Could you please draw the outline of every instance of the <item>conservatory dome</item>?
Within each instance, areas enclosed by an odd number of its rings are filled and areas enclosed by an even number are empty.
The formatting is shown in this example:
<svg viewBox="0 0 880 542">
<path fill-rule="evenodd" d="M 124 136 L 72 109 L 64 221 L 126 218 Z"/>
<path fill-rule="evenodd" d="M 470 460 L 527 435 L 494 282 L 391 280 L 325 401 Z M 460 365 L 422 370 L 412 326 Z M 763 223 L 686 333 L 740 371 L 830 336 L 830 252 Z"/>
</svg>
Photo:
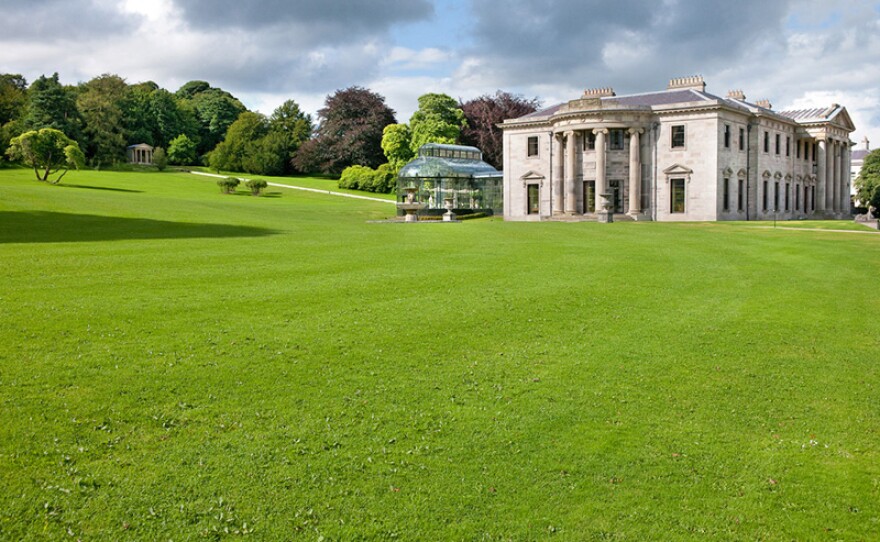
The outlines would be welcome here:
<svg viewBox="0 0 880 542">
<path fill-rule="evenodd" d="M 482 153 L 477 147 L 430 143 L 421 146 L 418 152 L 418 157 L 403 167 L 399 173 L 399 178 L 469 178 L 491 174 L 502 175 L 495 168 L 482 160 Z"/>
</svg>

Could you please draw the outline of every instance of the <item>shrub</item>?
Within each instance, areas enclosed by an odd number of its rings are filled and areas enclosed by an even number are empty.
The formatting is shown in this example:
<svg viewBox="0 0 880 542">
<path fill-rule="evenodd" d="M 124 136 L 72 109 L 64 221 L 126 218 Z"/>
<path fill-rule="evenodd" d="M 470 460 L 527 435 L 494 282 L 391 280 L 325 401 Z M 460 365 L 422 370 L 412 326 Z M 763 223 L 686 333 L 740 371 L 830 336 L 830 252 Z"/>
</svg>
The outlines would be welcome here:
<svg viewBox="0 0 880 542">
<path fill-rule="evenodd" d="M 267 181 L 260 179 L 253 179 L 246 181 L 245 185 L 249 188 L 253 196 L 259 196 L 261 193 L 268 185 Z"/>
<path fill-rule="evenodd" d="M 396 176 L 392 168 L 389 164 L 382 164 L 375 170 L 368 167 L 357 165 L 348 167 L 343 171 L 338 183 L 338 187 L 347 189 L 358 190 L 381 193 L 391 193 L 396 187 Z"/>
<path fill-rule="evenodd" d="M 226 194 L 230 194 L 235 192 L 236 187 L 240 184 L 240 179 L 233 177 L 229 177 L 222 179 L 218 179 L 217 184 L 220 188 L 222 193 Z"/>
<path fill-rule="evenodd" d="M 165 150 L 161 147 L 156 147 L 153 153 L 153 163 L 159 171 L 164 171 L 168 164 L 168 159 Z"/>
</svg>

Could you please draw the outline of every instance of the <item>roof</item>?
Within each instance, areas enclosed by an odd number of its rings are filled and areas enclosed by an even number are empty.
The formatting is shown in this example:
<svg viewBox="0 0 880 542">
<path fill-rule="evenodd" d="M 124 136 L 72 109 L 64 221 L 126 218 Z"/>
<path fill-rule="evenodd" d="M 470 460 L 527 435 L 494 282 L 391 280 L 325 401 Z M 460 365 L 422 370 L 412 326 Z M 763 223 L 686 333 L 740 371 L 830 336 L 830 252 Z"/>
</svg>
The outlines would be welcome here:
<svg viewBox="0 0 880 542">
<path fill-rule="evenodd" d="M 401 178 L 466 178 L 493 177 L 502 175 L 494 167 L 478 158 L 483 155 L 478 148 L 470 146 L 439 144 L 430 143 L 419 147 L 419 156 L 404 166 L 397 175 Z"/>
<path fill-rule="evenodd" d="M 851 157 L 853 161 L 859 160 L 863 161 L 866 156 L 872 151 L 864 149 L 859 149 L 857 150 L 853 150 Z"/>
<path fill-rule="evenodd" d="M 154 147 L 148 144 L 144 143 L 141 143 L 137 144 L 131 145 L 127 147 L 129 149 L 136 148 L 151 149 L 151 151 Z"/>
</svg>

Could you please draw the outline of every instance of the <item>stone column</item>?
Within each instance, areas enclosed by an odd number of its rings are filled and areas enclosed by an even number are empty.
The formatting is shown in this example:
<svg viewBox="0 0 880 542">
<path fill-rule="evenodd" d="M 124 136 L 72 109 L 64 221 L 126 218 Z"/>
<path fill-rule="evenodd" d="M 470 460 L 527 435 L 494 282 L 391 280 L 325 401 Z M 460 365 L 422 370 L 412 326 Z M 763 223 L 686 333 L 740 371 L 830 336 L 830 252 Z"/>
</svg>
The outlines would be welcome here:
<svg viewBox="0 0 880 542">
<path fill-rule="evenodd" d="M 572 131 L 565 132 L 566 142 L 566 166 L 567 170 L 565 184 L 565 213 L 569 215 L 574 215 L 576 211 L 576 133 Z"/>
<path fill-rule="evenodd" d="M 554 167 L 553 192 L 553 215 L 559 215 L 564 213 L 564 169 L 565 157 L 563 153 L 564 145 L 563 135 L 560 133 L 555 133 L 553 138 L 556 142 L 558 159 Z"/>
<path fill-rule="evenodd" d="M 606 139 L 607 129 L 594 129 L 593 132 L 596 136 L 595 148 L 596 154 L 596 178 L 595 182 L 596 198 L 596 212 L 602 210 L 606 201 L 602 194 L 607 193 L 606 180 Z"/>
<path fill-rule="evenodd" d="M 635 217 L 641 213 L 641 171 L 640 148 L 640 135 L 644 130 L 640 128 L 632 128 L 628 130 L 630 135 L 629 178 L 629 198 L 628 215 Z"/>
<path fill-rule="evenodd" d="M 842 203 L 842 211 L 845 218 L 851 218 L 851 190 L 850 186 L 851 178 L 851 148 L 849 142 L 848 135 L 845 143 L 844 141 L 841 168 Z"/>
<path fill-rule="evenodd" d="M 834 204 L 833 209 L 837 215 L 842 209 L 841 178 L 840 174 L 841 152 L 842 147 L 839 141 L 833 141 L 833 173 L 831 177 L 833 180 L 833 187 L 834 191 L 833 200 Z"/>
<path fill-rule="evenodd" d="M 833 158 L 834 142 L 830 138 L 826 143 L 826 159 L 825 163 L 826 167 L 825 182 L 826 180 L 825 199 L 825 210 L 828 215 L 833 215 L 835 209 L 834 204 L 834 156 Z"/>
<path fill-rule="evenodd" d="M 826 193 L 826 178 L 827 173 L 826 169 L 826 142 L 823 138 L 818 141 L 818 156 L 816 157 L 817 165 L 817 176 L 816 185 L 818 193 L 815 195 L 816 213 L 821 214 L 825 211 Z"/>
</svg>

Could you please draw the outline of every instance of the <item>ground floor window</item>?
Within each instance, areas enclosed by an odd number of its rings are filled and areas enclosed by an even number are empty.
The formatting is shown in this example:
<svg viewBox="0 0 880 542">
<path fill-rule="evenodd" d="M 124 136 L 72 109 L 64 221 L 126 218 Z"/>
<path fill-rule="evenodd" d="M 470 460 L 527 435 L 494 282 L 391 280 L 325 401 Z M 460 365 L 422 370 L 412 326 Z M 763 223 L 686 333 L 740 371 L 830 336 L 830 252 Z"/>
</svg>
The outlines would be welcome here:
<svg viewBox="0 0 880 542">
<path fill-rule="evenodd" d="M 789 211 L 790 209 L 790 183 L 785 183 L 785 211 Z"/>
<path fill-rule="evenodd" d="M 763 181 L 762 205 L 762 210 L 766 212 L 768 209 L 768 181 Z"/>
<path fill-rule="evenodd" d="M 800 209 L 801 188 L 800 185 L 796 183 L 795 186 L 795 210 L 797 211 L 801 210 Z"/>
<path fill-rule="evenodd" d="M 685 213 L 685 179 L 677 178 L 670 180 L 670 186 L 671 190 L 670 195 L 670 213 Z"/>
<path fill-rule="evenodd" d="M 595 181 L 584 181 L 584 213 L 593 213 L 596 211 L 595 202 Z"/>
<path fill-rule="evenodd" d="M 737 193 L 738 201 L 738 211 L 744 211 L 744 182 L 741 178 L 738 181 L 738 195 Z"/>
<path fill-rule="evenodd" d="M 774 209 L 773 207 L 774 212 L 778 211 L 780 207 L 780 198 L 779 189 L 780 185 L 779 182 L 775 182 L 774 185 Z"/>
<path fill-rule="evenodd" d="M 617 180 L 609 180 L 609 187 L 610 201 L 613 213 L 623 213 L 623 193 L 621 187 L 621 181 Z"/>
<path fill-rule="evenodd" d="M 527 210 L 528 214 L 539 214 L 540 209 L 539 198 L 539 184 L 528 184 L 527 187 Z"/>
<path fill-rule="evenodd" d="M 730 178 L 723 178 L 723 211 L 729 211 L 730 207 Z"/>
<path fill-rule="evenodd" d="M 811 186 L 813 187 L 810 187 L 810 194 L 811 210 L 814 211 L 816 210 L 815 203 L 815 186 Z"/>
</svg>

